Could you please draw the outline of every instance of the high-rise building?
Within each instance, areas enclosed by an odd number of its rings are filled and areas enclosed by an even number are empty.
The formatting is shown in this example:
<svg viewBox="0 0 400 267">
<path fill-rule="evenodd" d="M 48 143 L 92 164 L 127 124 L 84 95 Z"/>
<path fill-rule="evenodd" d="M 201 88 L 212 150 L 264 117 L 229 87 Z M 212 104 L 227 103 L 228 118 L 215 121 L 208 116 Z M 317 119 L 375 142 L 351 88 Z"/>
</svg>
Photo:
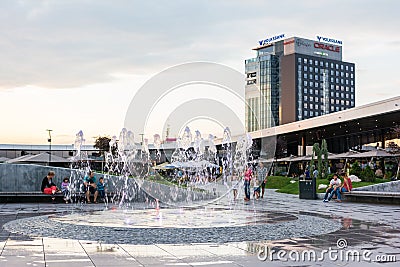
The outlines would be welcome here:
<svg viewBox="0 0 400 267">
<path fill-rule="evenodd" d="M 254 131 L 322 115 L 355 107 L 355 64 L 342 61 L 342 50 L 341 41 L 320 37 L 316 40 L 293 37 L 285 39 L 284 34 L 258 42 L 260 46 L 253 49 L 257 52 L 257 56 L 245 61 L 246 82 L 245 93 L 248 105 L 246 109 L 246 123 L 247 131 Z"/>
</svg>

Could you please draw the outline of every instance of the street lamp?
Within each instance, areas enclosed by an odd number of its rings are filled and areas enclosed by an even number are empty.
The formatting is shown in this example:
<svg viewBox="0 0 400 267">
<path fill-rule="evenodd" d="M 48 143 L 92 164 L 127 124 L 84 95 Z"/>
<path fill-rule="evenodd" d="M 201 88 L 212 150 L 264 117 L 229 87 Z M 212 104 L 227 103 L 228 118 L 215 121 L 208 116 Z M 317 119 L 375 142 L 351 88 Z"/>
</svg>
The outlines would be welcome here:
<svg viewBox="0 0 400 267">
<path fill-rule="evenodd" d="M 49 137 L 48 136 L 49 148 L 49 160 L 48 165 L 50 165 L 51 159 L 51 140 L 52 142 L 51 136 L 51 132 L 52 130 L 50 129 L 45 130 L 48 131 Z"/>
</svg>

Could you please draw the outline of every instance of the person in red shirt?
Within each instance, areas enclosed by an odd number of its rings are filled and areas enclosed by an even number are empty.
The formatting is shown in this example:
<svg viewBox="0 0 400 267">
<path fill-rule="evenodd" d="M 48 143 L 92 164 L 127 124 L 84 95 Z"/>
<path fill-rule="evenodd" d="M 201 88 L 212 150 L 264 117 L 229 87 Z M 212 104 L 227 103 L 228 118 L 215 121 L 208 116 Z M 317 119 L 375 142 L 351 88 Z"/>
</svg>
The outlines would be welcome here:
<svg viewBox="0 0 400 267">
<path fill-rule="evenodd" d="M 251 200 L 250 199 L 250 182 L 252 178 L 252 173 L 253 175 L 252 169 L 247 166 L 246 165 L 244 176 L 244 184 L 245 196 L 244 200 L 247 201 Z"/>
<path fill-rule="evenodd" d="M 343 184 L 337 190 L 337 201 L 340 202 L 341 202 L 341 193 L 346 192 L 350 192 L 352 189 L 352 184 L 351 180 L 348 176 L 347 173 L 341 173 L 341 175 L 343 178 Z"/>
</svg>

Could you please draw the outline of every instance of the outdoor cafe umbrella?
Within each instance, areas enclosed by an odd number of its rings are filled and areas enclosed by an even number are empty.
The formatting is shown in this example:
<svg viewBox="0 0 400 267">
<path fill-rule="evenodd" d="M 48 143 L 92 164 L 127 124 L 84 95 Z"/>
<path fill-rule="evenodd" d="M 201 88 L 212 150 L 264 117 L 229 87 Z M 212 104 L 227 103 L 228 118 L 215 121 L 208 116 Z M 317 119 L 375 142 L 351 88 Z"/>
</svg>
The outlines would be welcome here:
<svg viewBox="0 0 400 267">
<path fill-rule="evenodd" d="M 391 157 L 395 157 L 399 155 L 393 154 L 392 154 L 384 150 L 371 150 L 373 151 L 369 151 L 361 153 L 351 155 L 344 157 L 347 158 L 378 158 Z"/>
<path fill-rule="evenodd" d="M 331 157 L 328 158 L 332 159 L 344 159 L 351 158 L 355 155 L 359 154 L 359 152 L 350 150 L 350 151 L 338 154 L 336 154 Z"/>
</svg>

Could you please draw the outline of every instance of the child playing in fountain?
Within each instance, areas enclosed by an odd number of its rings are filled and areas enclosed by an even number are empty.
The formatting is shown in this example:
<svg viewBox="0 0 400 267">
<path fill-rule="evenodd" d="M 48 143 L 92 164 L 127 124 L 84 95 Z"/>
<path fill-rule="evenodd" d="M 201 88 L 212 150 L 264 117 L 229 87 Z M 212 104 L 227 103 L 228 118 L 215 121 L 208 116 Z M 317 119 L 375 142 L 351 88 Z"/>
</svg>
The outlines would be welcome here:
<svg viewBox="0 0 400 267">
<path fill-rule="evenodd" d="M 97 184 L 97 189 L 99 197 L 104 201 L 105 197 L 105 191 L 106 191 L 104 182 L 104 178 L 102 176 L 99 180 L 99 182 Z"/>
<path fill-rule="evenodd" d="M 61 191 L 64 197 L 64 200 L 67 205 L 70 199 L 69 192 L 70 185 L 69 182 L 69 178 L 65 177 L 67 178 L 64 178 L 62 183 L 61 184 Z"/>
<path fill-rule="evenodd" d="M 258 199 L 260 195 L 260 187 L 259 183 L 257 179 L 254 179 L 254 182 L 253 186 L 254 190 L 253 194 L 253 198 Z"/>
</svg>

